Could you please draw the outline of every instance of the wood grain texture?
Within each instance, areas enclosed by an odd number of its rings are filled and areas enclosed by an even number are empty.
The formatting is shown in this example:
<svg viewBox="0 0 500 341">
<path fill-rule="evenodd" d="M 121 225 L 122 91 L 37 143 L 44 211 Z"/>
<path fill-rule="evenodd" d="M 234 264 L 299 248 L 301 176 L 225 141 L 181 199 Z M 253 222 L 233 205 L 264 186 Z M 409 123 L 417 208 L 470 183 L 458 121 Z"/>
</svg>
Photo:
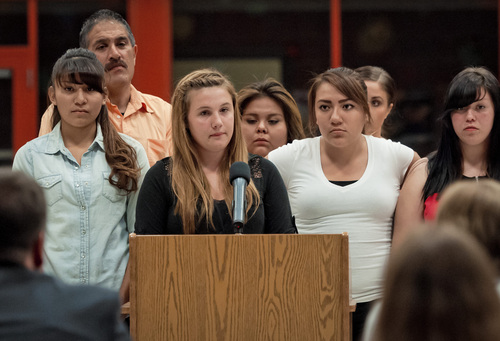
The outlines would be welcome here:
<svg viewBox="0 0 500 341">
<path fill-rule="evenodd" d="M 348 247 L 348 234 L 338 235 L 222 235 L 130 236 L 131 294 L 131 333 L 136 341 L 147 340 L 348 340 L 350 333 Z"/>
</svg>

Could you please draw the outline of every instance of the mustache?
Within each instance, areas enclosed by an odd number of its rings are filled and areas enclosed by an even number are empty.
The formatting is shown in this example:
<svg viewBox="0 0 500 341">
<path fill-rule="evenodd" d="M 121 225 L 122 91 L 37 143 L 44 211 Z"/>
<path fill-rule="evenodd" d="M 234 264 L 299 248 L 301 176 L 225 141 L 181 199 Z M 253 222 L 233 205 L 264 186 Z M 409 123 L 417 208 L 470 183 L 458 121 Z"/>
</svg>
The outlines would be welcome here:
<svg viewBox="0 0 500 341">
<path fill-rule="evenodd" d="M 128 68 L 127 64 L 122 60 L 118 60 L 120 61 L 112 61 L 106 64 L 105 67 L 105 71 L 108 71 L 115 67 L 120 66 L 125 67 L 123 68 Z"/>
</svg>

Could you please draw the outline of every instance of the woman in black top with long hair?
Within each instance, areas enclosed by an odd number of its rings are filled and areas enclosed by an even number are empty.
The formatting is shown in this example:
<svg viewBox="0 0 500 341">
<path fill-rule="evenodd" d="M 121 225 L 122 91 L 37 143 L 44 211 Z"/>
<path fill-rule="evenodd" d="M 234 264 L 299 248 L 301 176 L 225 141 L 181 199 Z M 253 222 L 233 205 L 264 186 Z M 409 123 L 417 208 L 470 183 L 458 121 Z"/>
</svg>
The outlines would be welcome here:
<svg viewBox="0 0 500 341">
<path fill-rule="evenodd" d="M 440 118 L 442 125 L 442 132 L 438 150 L 429 156 L 418 161 L 408 175 L 400 194 L 395 217 L 395 229 L 394 242 L 399 243 L 409 229 L 422 220 L 432 220 L 436 212 L 440 193 L 450 184 L 456 180 L 466 178 L 477 181 L 482 178 L 491 178 L 500 180 L 500 122 L 496 118 L 500 110 L 500 92 L 499 83 L 495 76 L 484 67 L 468 67 L 455 76 L 449 85 L 446 93 L 444 111 Z"/>
</svg>

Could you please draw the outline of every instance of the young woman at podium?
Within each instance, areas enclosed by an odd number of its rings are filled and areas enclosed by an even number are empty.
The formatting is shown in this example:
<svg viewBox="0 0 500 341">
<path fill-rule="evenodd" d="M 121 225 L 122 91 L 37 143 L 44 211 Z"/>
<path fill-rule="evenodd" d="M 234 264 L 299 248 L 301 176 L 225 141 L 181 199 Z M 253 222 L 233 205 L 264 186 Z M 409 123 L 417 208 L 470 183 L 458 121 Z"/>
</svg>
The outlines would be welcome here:
<svg viewBox="0 0 500 341">
<path fill-rule="evenodd" d="M 309 93 L 309 125 L 312 132 L 320 132 L 321 136 L 299 140 L 270 152 L 269 158 L 278 168 L 288 189 L 292 212 L 295 216 L 299 233 L 320 234 L 331 234 L 348 232 L 352 289 L 352 298 L 358 303 L 353 317 L 353 341 L 357 338 L 361 333 L 370 302 L 379 299 L 382 293 L 383 268 L 391 250 L 391 235 L 393 216 L 401 184 L 410 165 L 419 157 L 414 151 L 403 145 L 384 139 L 362 134 L 365 124 L 371 120 L 367 97 L 367 88 L 360 75 L 351 69 L 343 67 L 329 70 L 314 78 Z"/>
<path fill-rule="evenodd" d="M 236 93 L 230 81 L 218 71 L 211 69 L 201 69 L 193 72 L 184 77 L 177 85 L 172 98 L 172 123 L 173 155 L 157 162 L 146 175 L 140 192 L 137 207 L 136 234 L 179 234 L 234 233 L 232 214 L 233 188 L 229 179 L 230 166 L 237 161 L 247 162 L 250 167 L 251 179 L 245 191 L 247 221 L 244 226 L 243 233 L 296 233 L 285 186 L 279 172 L 271 162 L 259 156 L 249 156 L 241 131 L 241 118 L 236 103 Z"/>
</svg>

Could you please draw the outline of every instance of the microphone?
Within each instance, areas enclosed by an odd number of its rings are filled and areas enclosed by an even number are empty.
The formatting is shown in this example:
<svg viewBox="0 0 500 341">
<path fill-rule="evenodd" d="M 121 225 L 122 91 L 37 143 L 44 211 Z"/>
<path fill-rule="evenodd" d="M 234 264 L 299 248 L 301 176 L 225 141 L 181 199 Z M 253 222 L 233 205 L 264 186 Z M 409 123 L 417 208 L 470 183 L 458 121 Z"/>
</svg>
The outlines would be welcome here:
<svg viewBox="0 0 500 341">
<path fill-rule="evenodd" d="M 235 162 L 231 165 L 229 175 L 230 181 L 233 186 L 233 200 L 232 204 L 233 208 L 233 216 L 232 221 L 234 229 L 234 232 L 238 234 L 242 233 L 243 227 L 246 221 L 245 220 L 246 215 L 245 213 L 247 204 L 245 194 L 246 188 L 250 180 L 250 169 L 247 163 L 238 161 L 240 162 Z"/>
</svg>

